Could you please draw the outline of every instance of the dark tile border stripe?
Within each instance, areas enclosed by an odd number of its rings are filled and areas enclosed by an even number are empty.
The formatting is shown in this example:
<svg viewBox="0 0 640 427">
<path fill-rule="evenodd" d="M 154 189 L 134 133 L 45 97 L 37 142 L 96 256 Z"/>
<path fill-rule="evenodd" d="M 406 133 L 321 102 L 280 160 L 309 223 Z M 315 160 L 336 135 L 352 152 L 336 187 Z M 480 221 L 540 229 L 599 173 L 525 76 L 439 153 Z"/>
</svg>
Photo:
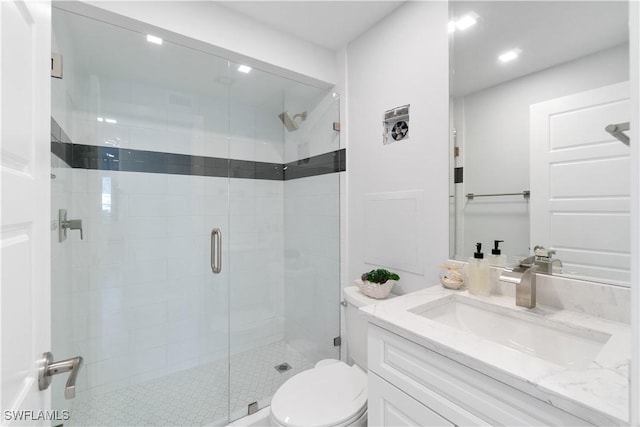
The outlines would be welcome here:
<svg viewBox="0 0 640 427">
<path fill-rule="evenodd" d="M 257 162 L 219 158 L 168 153 L 86 145 L 72 144 L 72 161 L 71 166 L 75 168 L 154 173 L 189 175 L 254 179 L 283 180 L 283 165 L 275 163 Z"/>
<path fill-rule="evenodd" d="M 51 152 L 57 156 L 69 166 L 71 166 L 72 160 L 72 145 L 70 140 L 55 120 L 51 117 Z"/>
<path fill-rule="evenodd" d="M 68 137 L 56 122 L 51 119 L 51 152 L 57 156 L 73 168 L 171 174 L 270 180 L 287 180 L 346 171 L 346 150 L 343 149 L 284 164 L 188 155 L 77 144 L 71 143 Z"/>
<path fill-rule="evenodd" d="M 284 165 L 284 174 L 285 180 L 295 179 L 332 173 L 338 172 L 342 172 L 346 170 L 346 149 L 341 149 L 335 151 L 288 163 Z"/>
</svg>

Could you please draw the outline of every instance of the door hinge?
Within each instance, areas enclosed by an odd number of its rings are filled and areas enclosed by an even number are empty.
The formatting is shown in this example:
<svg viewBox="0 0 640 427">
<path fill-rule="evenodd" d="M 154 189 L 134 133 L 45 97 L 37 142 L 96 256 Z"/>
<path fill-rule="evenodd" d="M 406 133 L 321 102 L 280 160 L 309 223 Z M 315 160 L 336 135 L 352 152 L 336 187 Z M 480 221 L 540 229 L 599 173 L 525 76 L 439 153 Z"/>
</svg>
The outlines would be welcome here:
<svg viewBox="0 0 640 427">
<path fill-rule="evenodd" d="M 340 336 L 333 338 L 333 343 L 334 347 L 342 346 L 341 345 L 341 338 Z"/>
<path fill-rule="evenodd" d="M 251 415 L 257 412 L 258 412 L 259 408 L 258 403 L 256 400 L 255 402 L 253 402 L 248 405 L 248 415 Z"/>
</svg>

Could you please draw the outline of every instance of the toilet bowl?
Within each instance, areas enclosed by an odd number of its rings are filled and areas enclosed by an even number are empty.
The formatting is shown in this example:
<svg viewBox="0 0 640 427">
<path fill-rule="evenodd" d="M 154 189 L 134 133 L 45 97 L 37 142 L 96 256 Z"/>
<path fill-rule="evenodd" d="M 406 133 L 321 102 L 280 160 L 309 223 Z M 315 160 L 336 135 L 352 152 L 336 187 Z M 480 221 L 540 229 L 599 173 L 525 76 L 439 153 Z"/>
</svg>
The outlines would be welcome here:
<svg viewBox="0 0 640 427">
<path fill-rule="evenodd" d="M 304 371 L 296 375 L 283 384 L 273 396 L 271 404 L 271 425 L 284 427 L 303 426 L 366 426 L 367 392 L 367 377 L 365 372 L 356 365 L 350 366 L 341 361 L 333 360 L 331 364 L 326 361 L 321 361 L 315 368 Z"/>
<path fill-rule="evenodd" d="M 365 296 L 355 286 L 343 289 L 346 304 L 346 325 L 349 359 L 353 360 L 353 365 L 334 359 L 325 359 L 317 363 L 314 368 L 302 372 L 287 380 L 275 393 L 271 401 L 270 418 L 272 426 L 292 427 L 307 426 L 339 427 L 346 426 L 367 426 L 367 361 L 366 354 L 367 320 L 359 313 L 359 308 L 378 301 Z"/>
</svg>

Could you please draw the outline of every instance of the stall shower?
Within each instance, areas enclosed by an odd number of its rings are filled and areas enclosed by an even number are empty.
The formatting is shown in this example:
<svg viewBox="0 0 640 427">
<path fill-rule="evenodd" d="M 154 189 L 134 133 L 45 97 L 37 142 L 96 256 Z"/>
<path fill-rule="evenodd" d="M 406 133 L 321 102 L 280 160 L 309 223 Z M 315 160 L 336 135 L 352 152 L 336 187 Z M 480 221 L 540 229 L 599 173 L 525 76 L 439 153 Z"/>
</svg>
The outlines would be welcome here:
<svg viewBox="0 0 640 427">
<path fill-rule="evenodd" d="M 66 401 L 58 383 L 52 391 L 54 408 L 71 410 L 65 425 L 223 425 L 269 404 L 271 396 L 283 381 L 323 358 L 340 356 L 334 340 L 340 333 L 340 181 L 345 169 L 345 156 L 334 123 L 339 122 L 339 97 L 328 88 L 308 85 L 165 40 L 148 42 L 147 35 L 54 7 L 52 51 L 63 56 L 63 79 L 52 79 L 52 219 L 64 208 L 69 218 L 81 221 L 83 236 L 71 229 L 65 242 L 52 237 L 52 351 L 57 359 L 81 355 L 85 360 L 77 379 L 76 399 Z M 57 235 L 60 224 L 52 222 L 52 235 Z"/>
</svg>

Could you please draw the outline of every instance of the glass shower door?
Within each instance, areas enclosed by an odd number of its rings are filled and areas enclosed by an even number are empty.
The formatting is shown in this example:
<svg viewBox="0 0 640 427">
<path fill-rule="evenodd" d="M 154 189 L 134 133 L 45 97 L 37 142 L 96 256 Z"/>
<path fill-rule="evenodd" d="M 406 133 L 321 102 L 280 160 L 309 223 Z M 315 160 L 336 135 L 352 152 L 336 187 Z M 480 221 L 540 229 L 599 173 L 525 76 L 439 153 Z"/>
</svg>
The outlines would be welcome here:
<svg viewBox="0 0 640 427">
<path fill-rule="evenodd" d="M 268 406 L 274 393 L 288 379 L 324 358 L 339 358 L 339 347 L 334 345 L 334 338 L 339 337 L 340 323 L 339 201 L 340 165 L 339 134 L 332 125 L 339 120 L 339 100 L 326 90 L 306 85 L 255 69 L 243 75 L 240 64 L 230 64 L 235 83 L 230 87 L 230 275 L 230 416 L 233 421 Z"/>
<path fill-rule="evenodd" d="M 65 79 L 52 81 L 53 149 L 54 180 L 52 217 L 57 219 L 57 209 L 67 209 L 70 218 L 83 220 L 84 238 L 72 231 L 64 242 L 52 235 L 53 278 L 52 283 L 52 350 L 57 360 L 82 354 L 85 362 L 78 374 L 76 399 L 63 400 L 64 381 L 54 381 L 53 408 L 70 410 L 67 426 L 111 426 L 225 425 L 229 418 L 229 292 L 228 251 L 229 206 L 228 77 L 228 61 L 165 41 L 161 44 L 150 43 L 145 35 L 54 8 L 53 17 L 53 51 L 65 56 Z M 211 232 L 220 228 L 222 239 Z"/>
</svg>

